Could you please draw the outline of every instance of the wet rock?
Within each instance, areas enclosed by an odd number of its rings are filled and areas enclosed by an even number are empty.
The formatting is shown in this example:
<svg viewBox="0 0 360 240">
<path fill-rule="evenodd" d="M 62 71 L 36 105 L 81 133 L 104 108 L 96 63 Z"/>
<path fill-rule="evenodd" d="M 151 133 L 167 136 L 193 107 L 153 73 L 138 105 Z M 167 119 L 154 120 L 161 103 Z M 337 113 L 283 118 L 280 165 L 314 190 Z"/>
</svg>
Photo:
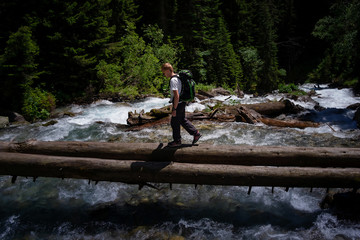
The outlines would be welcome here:
<svg viewBox="0 0 360 240">
<path fill-rule="evenodd" d="M 185 238 L 181 236 L 172 236 L 171 235 L 170 240 L 185 240 Z"/>
<path fill-rule="evenodd" d="M 334 240 L 350 240 L 352 239 L 342 234 L 337 234 L 334 238 Z"/>
<path fill-rule="evenodd" d="M 52 120 L 44 124 L 41 125 L 46 127 L 49 126 L 54 125 L 58 123 L 58 121 L 54 120 Z"/>
<path fill-rule="evenodd" d="M 356 110 L 360 107 L 360 103 L 357 103 L 350 105 L 346 108 L 352 110 Z"/>
<path fill-rule="evenodd" d="M 352 191 L 343 191 L 341 192 L 330 192 L 325 196 L 320 205 L 321 209 L 332 209 L 338 216 L 342 218 L 353 219 L 359 219 L 360 213 L 360 204 L 359 206 L 360 198 L 360 193 L 359 193 Z"/>
<path fill-rule="evenodd" d="M 248 123 L 253 124 L 261 122 L 259 119 L 261 118 L 261 115 L 255 111 L 251 109 L 249 109 L 243 106 L 241 106 L 237 109 L 238 111 L 238 115 L 236 115 L 236 121 L 239 122 L 244 122 Z"/>
<path fill-rule="evenodd" d="M 15 126 L 20 125 L 26 125 L 30 124 L 21 114 L 14 112 L 12 112 L 8 115 L 10 124 Z"/>
<path fill-rule="evenodd" d="M 67 107 L 62 107 L 54 109 L 51 113 L 51 118 L 61 118 L 67 116 L 74 117 L 76 114 L 72 112 L 71 111 L 71 107 L 69 106 L 65 106 Z"/>
<path fill-rule="evenodd" d="M 237 97 L 240 98 L 244 98 L 245 97 L 245 93 L 242 91 L 238 89 L 237 92 Z"/>
<path fill-rule="evenodd" d="M 356 109 L 358 110 L 355 112 L 354 119 L 357 123 L 357 127 L 360 128 L 360 107 Z"/>
<path fill-rule="evenodd" d="M 316 103 L 314 107 L 314 109 L 318 111 L 322 111 L 326 109 L 327 108 L 325 108 L 319 105 L 321 104 L 317 103 Z"/>
<path fill-rule="evenodd" d="M 8 126 L 9 126 L 9 118 L 8 117 L 0 116 L 0 129 L 3 128 L 4 128 Z"/>
<path fill-rule="evenodd" d="M 19 124 L 24 123 L 28 123 L 22 115 L 18 113 L 12 111 L 4 110 L 2 111 L 0 111 L 0 115 L 3 116 L 8 117 L 9 122 L 12 123 Z"/>
<path fill-rule="evenodd" d="M 221 88 L 216 88 L 211 90 L 211 94 L 212 94 L 216 96 L 218 95 L 222 95 L 227 96 L 231 94 L 231 92 L 220 87 Z"/>
<path fill-rule="evenodd" d="M 196 92 L 196 97 L 200 100 L 204 100 L 206 99 L 215 97 L 215 95 L 208 92 L 206 92 L 202 90 L 198 90 L 197 94 Z"/>
</svg>

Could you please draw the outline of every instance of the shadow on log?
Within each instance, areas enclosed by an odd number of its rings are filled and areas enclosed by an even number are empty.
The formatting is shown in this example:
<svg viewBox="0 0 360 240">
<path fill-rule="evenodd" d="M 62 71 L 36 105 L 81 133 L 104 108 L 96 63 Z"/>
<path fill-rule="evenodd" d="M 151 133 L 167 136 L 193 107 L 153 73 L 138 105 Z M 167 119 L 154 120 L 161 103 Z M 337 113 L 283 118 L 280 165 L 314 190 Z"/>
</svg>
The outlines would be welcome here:
<svg viewBox="0 0 360 240">
<path fill-rule="evenodd" d="M 16 182 L 16 176 L 39 177 L 48 177 L 89 179 L 95 181 L 110 181 L 137 184 L 143 184 L 147 182 L 159 183 L 201 184 L 218 185 L 253 186 L 272 186 L 289 187 L 360 188 L 360 149 L 279 147 L 223 146 L 185 146 L 181 148 L 167 148 L 161 144 L 139 143 L 135 144 L 94 142 L 46 142 L 30 141 L 23 143 L 16 143 L 0 142 L 0 175 L 8 175 L 13 176 L 12 181 Z"/>
<path fill-rule="evenodd" d="M 259 166 L 289 166 L 312 167 L 353 167 L 360 168 L 360 148 L 301 147 L 259 146 L 238 146 L 224 145 L 218 146 L 202 144 L 197 146 L 187 145 L 183 145 L 179 148 L 170 148 L 161 143 L 135 143 L 95 142 L 56 142 L 28 141 L 23 143 L 0 142 L 0 152 L 24 153 L 31 154 L 82 157 L 91 157 L 105 159 L 152 161 L 167 161 L 183 163 L 210 164 L 244 165 Z"/>
</svg>

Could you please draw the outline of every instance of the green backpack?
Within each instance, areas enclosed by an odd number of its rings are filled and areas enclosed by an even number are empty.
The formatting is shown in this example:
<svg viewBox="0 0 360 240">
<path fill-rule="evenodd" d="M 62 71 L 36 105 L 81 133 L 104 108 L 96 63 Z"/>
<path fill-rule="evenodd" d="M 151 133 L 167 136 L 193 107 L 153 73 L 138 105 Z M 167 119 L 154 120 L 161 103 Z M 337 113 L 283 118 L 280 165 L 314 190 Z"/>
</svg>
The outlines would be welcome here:
<svg viewBox="0 0 360 240">
<path fill-rule="evenodd" d="M 182 89 L 180 94 L 180 101 L 185 102 L 190 102 L 194 100 L 195 94 L 195 86 L 196 84 L 194 80 L 193 81 L 193 76 L 190 70 L 182 70 L 178 72 L 178 76 L 181 81 L 182 85 Z"/>
</svg>

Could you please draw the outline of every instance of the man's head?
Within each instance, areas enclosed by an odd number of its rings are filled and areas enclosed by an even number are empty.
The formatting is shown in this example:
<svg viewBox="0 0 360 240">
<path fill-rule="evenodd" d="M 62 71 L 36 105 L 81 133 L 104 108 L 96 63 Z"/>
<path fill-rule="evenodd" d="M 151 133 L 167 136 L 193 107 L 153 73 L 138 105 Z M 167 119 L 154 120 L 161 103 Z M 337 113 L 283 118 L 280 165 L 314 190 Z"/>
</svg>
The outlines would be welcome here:
<svg viewBox="0 0 360 240">
<path fill-rule="evenodd" d="M 169 63 L 164 63 L 161 68 L 162 73 L 163 71 L 164 76 L 169 78 L 170 77 L 172 76 L 174 71 L 173 72 L 173 68 L 171 64 Z"/>
</svg>

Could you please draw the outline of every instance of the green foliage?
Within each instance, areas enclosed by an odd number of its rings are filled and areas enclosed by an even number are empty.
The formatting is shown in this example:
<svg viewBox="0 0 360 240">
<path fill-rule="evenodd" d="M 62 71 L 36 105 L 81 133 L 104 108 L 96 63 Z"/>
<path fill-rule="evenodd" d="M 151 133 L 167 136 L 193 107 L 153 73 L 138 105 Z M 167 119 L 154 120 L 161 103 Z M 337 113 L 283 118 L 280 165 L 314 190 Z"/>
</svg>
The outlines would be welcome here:
<svg viewBox="0 0 360 240">
<path fill-rule="evenodd" d="M 106 92 L 115 92 L 129 86 L 129 90 L 125 91 L 132 94 L 144 94 L 157 93 L 163 90 L 164 86 L 168 85 L 168 81 L 161 74 L 160 67 L 163 62 L 169 62 L 176 63 L 176 48 L 163 42 L 163 31 L 156 26 L 149 25 L 144 30 L 145 33 L 144 38 L 140 37 L 135 31 L 136 29 L 134 25 L 129 23 L 126 34 L 122 37 L 121 41 L 112 45 L 106 50 L 107 62 L 101 61 L 96 68 L 98 71 L 98 76 L 103 83 L 103 87 L 101 91 Z M 146 37 L 147 42 L 143 39 Z"/>
<path fill-rule="evenodd" d="M 199 83 L 196 85 L 196 89 L 197 91 L 200 90 L 207 92 L 212 90 L 212 89 L 216 88 L 216 85 L 212 84 L 209 85 L 201 83 Z"/>
<path fill-rule="evenodd" d="M 343 85 L 346 87 L 356 87 L 356 86 L 359 82 L 358 78 L 354 78 L 356 79 L 351 79 L 344 82 Z"/>
<path fill-rule="evenodd" d="M 289 84 L 279 84 L 279 89 L 278 89 L 280 93 L 289 93 L 293 95 L 306 95 L 306 92 L 303 91 L 299 89 L 299 87 L 293 83 Z"/>
<path fill-rule="evenodd" d="M 38 78 L 40 73 L 37 70 L 38 64 L 36 64 L 35 60 L 39 53 L 39 47 L 33 39 L 32 30 L 27 26 L 22 26 L 15 32 L 10 35 L 5 48 L 5 52 L 0 59 L 0 77 L 2 80 L 2 84 L 1 101 L 0 106 L 5 103 L 9 106 L 16 110 L 20 110 L 25 86 L 32 84 L 34 79 Z"/>
<path fill-rule="evenodd" d="M 231 42 L 231 36 L 228 30 L 223 16 L 220 10 L 220 1 L 216 0 L 204 0 L 200 1 L 191 1 L 193 4 L 193 13 L 191 27 L 193 35 L 193 41 L 187 43 L 186 47 L 191 50 L 185 54 L 186 61 L 191 62 L 189 67 L 193 70 L 196 80 L 205 83 L 215 83 L 218 85 L 226 84 L 234 87 L 242 81 L 242 68 L 238 57 Z"/>
<path fill-rule="evenodd" d="M 258 26 L 259 30 L 258 34 L 258 42 L 259 46 L 258 48 L 259 54 L 264 63 L 260 75 L 260 80 L 257 86 L 257 91 L 261 93 L 269 92 L 277 88 L 279 79 L 278 78 L 277 47 L 275 41 L 277 37 L 276 32 L 275 26 L 277 18 L 276 9 L 271 1 L 263 0 L 257 2 L 256 7 L 259 13 L 257 19 L 258 17 Z"/>
<path fill-rule="evenodd" d="M 99 64 L 96 67 L 97 72 L 97 76 L 102 82 L 103 87 L 101 91 L 102 92 L 108 92 L 112 93 L 119 92 L 123 87 L 123 85 L 121 81 L 121 77 L 120 73 L 121 69 L 118 65 L 114 64 L 109 64 L 107 63 L 103 60 L 101 60 Z"/>
<path fill-rule="evenodd" d="M 112 42 L 118 42 L 121 38 L 126 32 L 127 23 L 129 22 L 136 23 L 141 17 L 137 15 L 137 13 L 139 5 L 138 5 L 132 0 L 112 0 L 110 3 L 110 9 L 112 10 L 112 14 L 109 21 L 110 22 L 110 26 L 116 26 L 116 30 L 114 36 L 113 35 L 114 41 Z"/>
<path fill-rule="evenodd" d="M 290 93 L 294 91 L 299 90 L 298 88 L 299 87 L 292 83 L 290 84 L 279 84 L 279 92 L 282 93 Z"/>
<path fill-rule="evenodd" d="M 241 59 L 242 67 L 243 65 L 244 79 L 245 79 L 243 87 L 248 90 L 254 90 L 254 84 L 255 86 L 259 84 L 260 78 L 260 73 L 262 69 L 264 63 L 263 62 L 259 57 L 257 49 L 253 47 L 244 47 L 239 50 Z"/>
<path fill-rule="evenodd" d="M 315 70 L 308 74 L 308 82 L 324 83 L 328 82 L 335 77 L 331 69 L 332 63 L 332 59 L 330 55 L 331 54 L 327 54 L 322 60 Z"/>
<path fill-rule="evenodd" d="M 313 32 L 314 36 L 327 42 L 330 46 L 323 59 L 314 72 L 309 76 L 311 80 L 318 82 L 326 82 L 333 81 L 341 84 L 346 80 L 358 77 L 359 69 L 359 65 L 360 58 L 358 54 L 360 45 L 359 37 L 360 35 L 360 2 L 353 0 L 351 1 L 336 1 L 331 7 L 331 11 L 330 15 L 323 18 L 318 21 Z"/>
<path fill-rule="evenodd" d="M 34 88 L 28 88 L 25 92 L 24 97 L 24 101 L 22 109 L 25 118 L 30 121 L 34 121 L 38 119 L 42 119 L 43 120 L 47 119 L 50 115 L 50 113 L 55 107 L 55 97 L 50 93 L 38 88 L 32 89 Z"/>
<path fill-rule="evenodd" d="M 140 92 L 138 90 L 136 86 L 125 86 L 125 87 L 119 90 L 118 93 L 122 96 L 126 97 L 127 99 L 132 100 L 136 99 L 136 97 L 140 96 Z"/>
<path fill-rule="evenodd" d="M 190 69 L 193 73 L 199 89 L 203 84 L 259 93 L 265 93 L 276 89 L 280 83 L 301 81 L 291 68 L 299 65 L 299 56 L 308 47 L 296 39 L 312 40 L 300 30 L 300 37 L 297 23 L 313 30 L 312 21 L 303 18 L 302 8 L 306 3 L 290 1 L 268 0 L 190 0 L 186 1 L 170 0 L 166 1 L 102 0 L 51 0 L 26 1 L 15 0 L 1 2 L 0 50 L 0 78 L 2 82 L 0 90 L 0 107 L 18 110 L 23 109 L 23 100 L 27 99 L 26 106 L 32 109 L 39 105 L 31 103 L 29 96 L 41 95 L 41 91 L 54 93 L 59 104 L 69 103 L 80 96 L 88 96 L 99 93 L 119 93 L 133 98 L 142 94 L 167 92 L 168 80 L 163 77 L 160 71 L 161 63 L 171 62 L 176 69 Z M 317 59 L 310 52 L 303 76 L 308 74 L 310 67 L 309 81 L 326 82 L 332 81 L 352 86 L 360 74 L 360 58 L 358 54 L 360 40 L 360 3 L 354 0 L 329 3 L 314 3 L 311 8 L 313 13 L 321 12 L 318 16 L 326 11 L 325 7 L 331 6 L 329 15 L 319 20 L 314 29 L 313 36 L 325 42 L 322 59 Z M 292 81 L 287 80 L 291 74 L 297 78 Z M 27 114 L 38 118 L 38 113 Z M 28 110 L 32 113 L 43 110 Z"/>
<path fill-rule="evenodd" d="M 115 34 L 115 26 L 108 25 L 113 12 L 110 8 L 110 0 L 69 1 L 71 0 L 60 1 L 60 0 L 49 1 L 39 2 L 38 9 L 34 9 L 31 13 L 33 17 L 27 18 L 30 24 L 34 27 L 37 34 L 36 36 L 41 44 L 39 62 L 41 67 L 47 72 L 42 81 L 45 87 L 55 92 L 59 101 L 64 102 L 83 95 L 86 89 L 98 89 L 98 82 L 95 77 L 96 75 L 96 66 L 103 57 L 103 49 L 105 44 L 108 44 Z"/>
</svg>

